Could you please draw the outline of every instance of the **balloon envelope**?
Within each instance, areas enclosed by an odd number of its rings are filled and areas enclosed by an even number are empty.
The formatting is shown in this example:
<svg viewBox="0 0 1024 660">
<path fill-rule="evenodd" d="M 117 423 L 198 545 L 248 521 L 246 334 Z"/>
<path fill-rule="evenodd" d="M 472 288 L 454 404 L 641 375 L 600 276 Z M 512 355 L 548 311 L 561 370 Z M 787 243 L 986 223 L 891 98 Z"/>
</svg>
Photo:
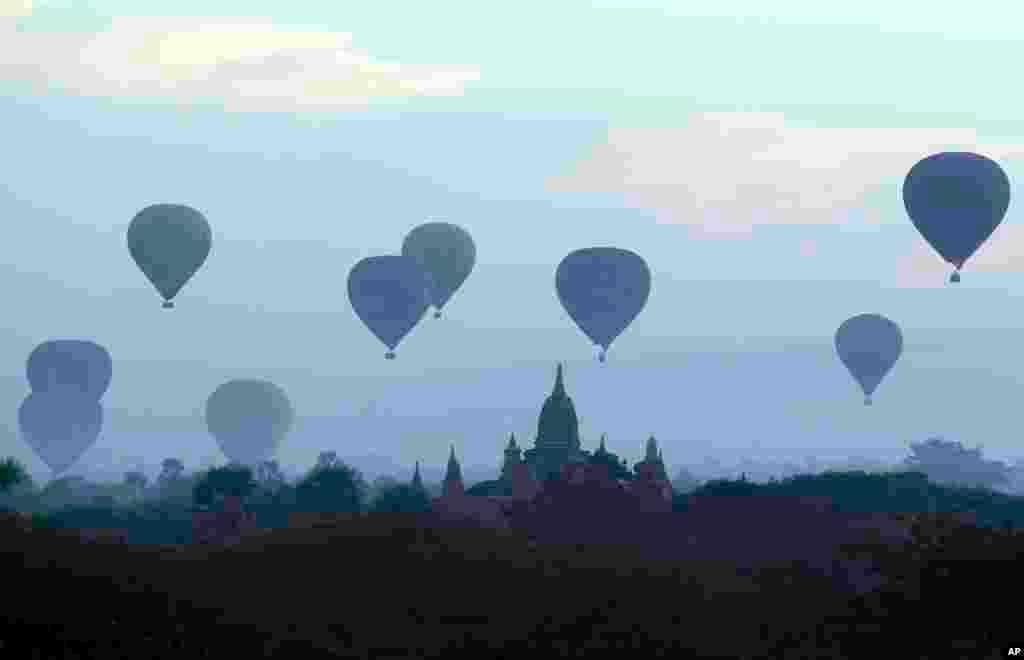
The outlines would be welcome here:
<svg viewBox="0 0 1024 660">
<path fill-rule="evenodd" d="M 421 225 L 412 230 L 403 241 L 402 254 L 415 260 L 418 266 L 431 277 L 433 284 L 431 295 L 431 303 L 439 311 L 470 275 L 475 263 L 476 253 L 475 245 L 469 233 L 460 227 L 447 223 L 435 222 Z"/>
<path fill-rule="evenodd" d="M 56 473 L 63 472 L 76 462 L 81 456 L 97 439 L 102 427 L 103 413 L 101 404 L 96 400 L 82 395 L 74 388 L 56 388 L 46 392 L 33 392 L 23 401 L 18 412 L 19 427 L 23 437 L 41 459 Z"/>
<path fill-rule="evenodd" d="M 1010 203 L 1010 183 L 1008 177 L 998 164 L 984 156 L 967 152 L 942 152 L 925 158 L 914 165 L 906 177 L 902 189 L 905 208 L 914 225 L 930 245 L 948 262 L 959 269 L 991 235 L 1003 218 Z"/>
<path fill-rule="evenodd" d="M 184 285 L 204 263 L 211 249 L 212 233 L 207 220 L 197 211 L 187 206 L 175 204 L 156 204 L 143 209 L 133 218 L 127 232 L 127 244 L 132 257 L 140 269 L 166 301 L 173 299 Z"/>
<path fill-rule="evenodd" d="M 642 310 L 649 296 L 651 283 L 651 274 L 645 261 L 633 252 L 617 248 L 597 247 L 574 251 L 563 259 L 556 270 L 556 289 L 560 301 L 573 320 L 592 342 L 606 350 Z"/>
<path fill-rule="evenodd" d="M 30 354 L 26 363 L 26 375 L 33 392 L 46 392 L 58 388 L 70 388 L 76 390 L 87 398 L 97 401 L 105 394 L 111 382 L 112 376 L 112 363 L 110 355 L 105 348 L 93 342 L 85 340 L 51 340 L 39 344 Z"/>
<path fill-rule="evenodd" d="M 421 319 L 429 306 L 432 283 L 430 278 L 411 257 L 389 255 L 366 258 L 358 262 L 348 274 L 348 296 L 353 309 L 357 315 L 378 339 L 393 351 L 398 344 Z"/>
<path fill-rule="evenodd" d="M 851 318 L 843 322 L 835 334 L 835 348 L 840 359 L 860 386 L 866 397 L 870 397 L 885 376 L 892 368 L 901 354 L 903 345 L 901 330 L 896 323 L 878 314 L 862 314 Z"/>
<path fill-rule="evenodd" d="M 217 441 L 222 451 L 229 460 L 248 465 L 270 459 L 291 428 L 295 412 L 283 389 L 269 382 L 258 380 L 231 380 L 219 386 L 207 399 L 205 416 L 208 429 Z"/>
</svg>

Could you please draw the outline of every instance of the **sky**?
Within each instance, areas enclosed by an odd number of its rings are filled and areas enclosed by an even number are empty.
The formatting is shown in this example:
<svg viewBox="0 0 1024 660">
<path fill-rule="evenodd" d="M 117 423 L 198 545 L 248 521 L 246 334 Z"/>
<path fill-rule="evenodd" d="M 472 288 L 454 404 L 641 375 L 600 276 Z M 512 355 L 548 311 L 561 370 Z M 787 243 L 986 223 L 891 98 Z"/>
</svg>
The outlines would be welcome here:
<svg viewBox="0 0 1024 660">
<path fill-rule="evenodd" d="M 16 410 L 28 392 L 23 363 L 35 344 L 53 338 L 89 338 L 107 347 L 115 363 L 101 437 L 79 462 L 82 470 L 157 469 L 161 458 L 178 455 L 190 467 L 223 460 L 201 417 L 206 398 L 222 381 L 245 377 L 270 379 L 289 393 L 297 424 L 276 455 L 287 469 L 302 470 L 327 448 L 371 472 L 408 473 L 416 459 L 439 474 L 453 442 L 467 470 L 496 470 L 509 432 L 529 446 L 559 360 L 579 414 L 585 449 L 606 432 L 610 449 L 638 461 L 647 435 L 656 434 L 670 469 L 716 456 L 841 455 L 901 457 L 911 443 L 939 433 L 1001 459 L 1024 454 L 1015 432 L 1024 358 L 1017 352 L 1024 267 L 1024 230 L 1014 201 L 1000 227 L 968 263 L 959 286 L 947 286 L 948 268 L 917 233 L 903 209 L 899 185 L 913 163 L 937 150 L 973 150 L 997 160 L 1014 183 L 1024 179 L 1024 97 L 1012 77 L 1024 50 L 1016 30 L 1022 12 L 1009 3 L 933 4 L 774 2 L 431 2 L 103 2 L 0 0 L 0 210 L 8 235 L 0 244 L 0 278 L 7 290 L 0 355 L 0 454 L 16 456 L 40 479 L 48 472 L 17 432 Z M 354 314 L 344 293 L 348 269 L 365 256 L 399 253 L 404 234 L 432 217 L 466 227 L 478 247 L 476 268 L 439 319 L 425 318 L 403 342 L 394 361 Z M 553 271 L 573 249 L 605 245 L 633 250 L 647 261 L 654 277 L 648 305 L 615 343 L 604 366 L 557 301 Z M 167 311 L 127 253 L 124 231 L 139 209 L 162 202 L 189 204 L 210 219 L 212 255 Z M 850 315 L 884 313 L 902 326 L 906 350 L 868 407 L 831 347 L 835 328 Z"/>
</svg>

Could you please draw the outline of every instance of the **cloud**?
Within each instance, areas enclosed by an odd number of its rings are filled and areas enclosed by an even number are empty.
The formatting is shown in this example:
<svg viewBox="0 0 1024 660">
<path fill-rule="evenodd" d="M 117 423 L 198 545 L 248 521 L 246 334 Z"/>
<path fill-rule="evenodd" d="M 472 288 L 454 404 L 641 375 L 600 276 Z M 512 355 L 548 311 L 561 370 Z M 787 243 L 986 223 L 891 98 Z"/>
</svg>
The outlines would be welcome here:
<svg viewBox="0 0 1024 660">
<path fill-rule="evenodd" d="M 89 97 L 165 98 L 185 105 L 197 102 L 220 102 L 229 111 L 330 111 L 364 107 L 374 99 L 461 95 L 466 85 L 480 77 L 474 68 L 412 65 L 380 60 L 353 48 L 350 34 L 326 31 L 284 29 L 267 21 L 240 19 L 123 17 L 114 19 L 105 31 L 94 33 L 3 31 L 0 35 L 0 78 L 31 82 L 41 90 L 62 89 Z"/>
<path fill-rule="evenodd" d="M 946 150 L 969 150 L 983 153 L 997 160 L 1024 156 L 1024 145 L 980 144 L 974 129 L 819 128 L 787 123 L 783 115 L 772 113 L 714 113 L 692 115 L 682 128 L 611 128 L 606 139 L 569 172 L 546 180 L 549 191 L 618 193 L 633 207 L 654 210 L 658 223 L 686 225 L 695 237 L 748 237 L 757 225 L 833 224 L 864 216 L 864 197 L 889 180 L 896 187 L 916 161 L 931 153 Z"/>
<path fill-rule="evenodd" d="M 33 10 L 33 4 L 32 0 L 0 0 L 0 20 L 14 18 L 22 18 L 30 15 Z"/>
<path fill-rule="evenodd" d="M 970 272 L 999 273 L 1015 273 L 1024 272 L 1024 225 L 1003 222 L 964 266 L 964 277 L 970 277 Z M 951 265 L 945 262 L 922 238 L 911 251 L 896 261 L 896 278 L 898 286 L 905 288 L 940 288 L 946 285 L 949 276 L 953 269 Z"/>
</svg>

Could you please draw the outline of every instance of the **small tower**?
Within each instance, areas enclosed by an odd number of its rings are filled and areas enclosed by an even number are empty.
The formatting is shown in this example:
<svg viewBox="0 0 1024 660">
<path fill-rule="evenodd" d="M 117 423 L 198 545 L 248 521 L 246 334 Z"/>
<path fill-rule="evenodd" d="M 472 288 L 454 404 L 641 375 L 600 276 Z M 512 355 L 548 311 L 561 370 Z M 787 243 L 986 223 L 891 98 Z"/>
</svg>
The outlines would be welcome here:
<svg viewBox="0 0 1024 660">
<path fill-rule="evenodd" d="M 669 481 L 662 457 L 662 452 L 658 447 L 656 439 L 651 434 L 646 443 L 645 456 L 642 462 L 650 464 L 655 467 L 655 475 L 658 480 L 667 482 Z"/>
<path fill-rule="evenodd" d="M 464 494 L 464 486 L 462 478 L 460 465 L 455 455 L 454 448 L 452 444 L 451 451 L 443 484 L 443 497 L 460 496 Z"/>
<path fill-rule="evenodd" d="M 659 447 L 657 459 L 657 474 L 659 479 L 666 482 L 670 482 L 667 472 L 663 458 L 662 451 Z"/>
<path fill-rule="evenodd" d="M 511 480 L 511 467 L 522 462 L 522 453 L 516 442 L 514 432 L 510 436 L 509 442 L 504 452 L 504 460 L 501 478 L 507 481 Z"/>
<path fill-rule="evenodd" d="M 420 472 L 419 461 L 416 461 L 415 466 L 414 474 L 412 478 L 411 484 L 412 488 L 422 491 L 425 491 Z"/>
<path fill-rule="evenodd" d="M 644 460 L 648 462 L 656 462 L 658 458 L 658 449 L 656 440 L 652 434 L 646 442 L 645 455 Z"/>
</svg>

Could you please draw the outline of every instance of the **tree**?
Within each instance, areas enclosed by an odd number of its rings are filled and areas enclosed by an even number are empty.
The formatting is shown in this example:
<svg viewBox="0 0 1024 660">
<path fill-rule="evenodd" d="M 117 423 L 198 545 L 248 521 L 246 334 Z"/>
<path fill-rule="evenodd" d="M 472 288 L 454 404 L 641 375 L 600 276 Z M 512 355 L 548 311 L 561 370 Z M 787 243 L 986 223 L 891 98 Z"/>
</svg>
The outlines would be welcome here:
<svg viewBox="0 0 1024 660">
<path fill-rule="evenodd" d="M 699 487 L 701 482 L 690 472 L 684 468 L 681 468 L 672 482 L 672 486 L 675 491 L 683 494 L 692 492 Z"/>
<path fill-rule="evenodd" d="M 146 475 L 139 471 L 127 471 L 124 476 L 124 486 L 131 495 L 132 499 L 137 500 L 141 498 L 148 481 Z"/>
<path fill-rule="evenodd" d="M 318 456 L 316 467 L 319 468 L 326 468 L 335 466 L 341 463 L 340 459 L 335 451 L 321 451 Z"/>
<path fill-rule="evenodd" d="M 266 489 L 275 490 L 281 487 L 286 481 L 286 480 L 277 460 L 266 460 L 257 464 L 256 473 L 256 480 L 262 488 Z"/>
<path fill-rule="evenodd" d="M 372 504 L 371 511 L 377 513 L 414 513 L 429 512 L 431 508 L 431 501 L 423 488 L 417 488 L 409 484 L 393 484 L 380 491 Z"/>
<path fill-rule="evenodd" d="M 162 467 L 161 472 L 157 478 L 157 484 L 161 488 L 169 482 L 179 479 L 183 476 L 184 468 L 183 462 L 175 458 L 167 458 L 162 461 Z"/>
<path fill-rule="evenodd" d="M 15 487 L 26 483 L 29 479 L 28 473 L 22 464 L 12 457 L 9 457 L 4 459 L 0 460 L 0 492 L 4 493 L 8 493 Z"/>
<path fill-rule="evenodd" d="M 92 502 L 93 506 L 103 509 L 115 509 L 116 501 L 112 495 L 104 494 L 92 496 Z"/>
<path fill-rule="evenodd" d="M 374 479 L 372 483 L 372 488 L 379 493 L 400 483 L 398 479 L 389 475 L 381 475 Z"/>
<path fill-rule="evenodd" d="M 933 437 L 922 443 L 911 443 L 911 456 L 904 461 L 910 469 L 922 472 L 934 483 L 953 484 L 991 488 L 1011 483 L 1012 470 L 1002 462 L 985 460 L 981 456 L 981 448 L 967 449 L 958 442 L 947 441 L 940 437 Z"/>
<path fill-rule="evenodd" d="M 257 486 L 250 467 L 242 465 L 229 465 L 224 467 L 214 468 L 199 478 L 193 488 L 193 501 L 196 507 L 201 508 L 215 507 L 225 497 L 247 498 Z"/>
<path fill-rule="evenodd" d="M 360 472 L 339 460 L 333 463 L 322 466 L 318 464 L 296 485 L 295 492 L 296 507 L 303 512 L 358 512 L 363 510 L 368 488 Z"/>
</svg>

